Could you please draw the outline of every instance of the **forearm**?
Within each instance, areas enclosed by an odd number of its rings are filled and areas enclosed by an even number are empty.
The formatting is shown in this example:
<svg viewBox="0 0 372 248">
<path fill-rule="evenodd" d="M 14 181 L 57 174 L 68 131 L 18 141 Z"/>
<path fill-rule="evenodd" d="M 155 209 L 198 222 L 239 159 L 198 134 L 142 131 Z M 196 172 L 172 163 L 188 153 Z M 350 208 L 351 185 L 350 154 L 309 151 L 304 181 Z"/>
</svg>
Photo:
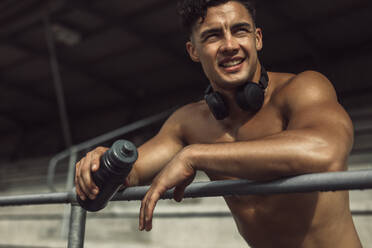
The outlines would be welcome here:
<svg viewBox="0 0 372 248">
<path fill-rule="evenodd" d="M 228 143 L 208 144 L 199 144 L 191 145 L 186 153 L 195 169 L 204 171 L 208 173 L 244 178 L 255 180 L 263 180 L 292 175 L 340 169 L 339 163 L 346 152 L 345 148 L 330 143 L 329 140 L 321 138 L 315 131 L 309 130 L 293 130 L 291 131 L 285 131 L 279 134 L 257 140 Z"/>
<path fill-rule="evenodd" d="M 134 165 L 128 177 L 128 186 L 137 186 L 146 185 L 152 182 L 152 180 L 172 158 L 180 151 L 181 151 L 184 146 L 181 142 L 176 142 L 173 140 L 169 140 L 163 139 L 159 141 L 159 136 L 155 136 L 155 137 L 144 144 L 138 148 L 138 159 Z"/>
</svg>

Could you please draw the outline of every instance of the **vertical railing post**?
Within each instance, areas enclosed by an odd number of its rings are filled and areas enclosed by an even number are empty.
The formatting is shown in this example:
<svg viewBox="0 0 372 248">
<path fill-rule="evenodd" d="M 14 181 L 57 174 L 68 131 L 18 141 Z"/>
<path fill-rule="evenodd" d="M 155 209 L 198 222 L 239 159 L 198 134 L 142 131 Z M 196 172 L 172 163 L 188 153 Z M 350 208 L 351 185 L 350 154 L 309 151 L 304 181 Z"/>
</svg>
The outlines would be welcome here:
<svg viewBox="0 0 372 248">
<path fill-rule="evenodd" d="M 76 203 L 72 203 L 71 206 L 70 222 L 68 240 L 68 248 L 83 248 L 84 246 L 85 229 L 86 219 L 86 212 L 87 211 L 82 208 Z"/>
<path fill-rule="evenodd" d="M 66 182 L 66 191 L 69 192 L 73 189 L 74 184 L 75 168 L 77 157 L 76 147 L 72 146 L 70 149 L 70 155 L 69 164 Z M 63 219 L 62 224 L 61 237 L 65 239 L 67 237 L 70 224 L 70 218 L 71 208 L 68 204 L 64 209 Z"/>
</svg>

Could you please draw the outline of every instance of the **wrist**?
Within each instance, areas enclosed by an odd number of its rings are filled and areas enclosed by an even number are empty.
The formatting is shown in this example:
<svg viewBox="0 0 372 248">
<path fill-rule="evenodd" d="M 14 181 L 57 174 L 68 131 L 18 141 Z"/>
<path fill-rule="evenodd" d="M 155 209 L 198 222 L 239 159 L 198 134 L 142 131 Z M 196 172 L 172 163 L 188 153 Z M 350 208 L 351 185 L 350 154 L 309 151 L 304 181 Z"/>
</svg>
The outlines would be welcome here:
<svg viewBox="0 0 372 248">
<path fill-rule="evenodd" d="M 195 144 L 191 145 L 189 145 L 185 147 L 182 151 L 180 155 L 182 160 L 183 160 L 190 166 L 195 170 L 196 170 L 200 169 L 198 168 L 197 157 L 198 159 L 197 152 L 197 145 Z"/>
</svg>

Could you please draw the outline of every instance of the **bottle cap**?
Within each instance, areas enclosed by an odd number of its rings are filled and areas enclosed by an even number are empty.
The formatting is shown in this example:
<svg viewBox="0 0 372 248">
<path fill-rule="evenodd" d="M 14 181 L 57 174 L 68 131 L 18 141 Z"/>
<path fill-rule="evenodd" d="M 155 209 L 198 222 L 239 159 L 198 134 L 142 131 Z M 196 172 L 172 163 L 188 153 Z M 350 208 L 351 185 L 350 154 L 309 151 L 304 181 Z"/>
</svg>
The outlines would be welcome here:
<svg viewBox="0 0 372 248">
<path fill-rule="evenodd" d="M 136 147 L 132 142 L 125 140 L 117 140 L 112 146 L 110 150 L 111 150 L 111 156 L 110 156 L 113 161 L 115 161 L 115 166 L 122 167 L 126 167 L 130 166 L 136 161 L 138 157 L 138 153 Z"/>
</svg>

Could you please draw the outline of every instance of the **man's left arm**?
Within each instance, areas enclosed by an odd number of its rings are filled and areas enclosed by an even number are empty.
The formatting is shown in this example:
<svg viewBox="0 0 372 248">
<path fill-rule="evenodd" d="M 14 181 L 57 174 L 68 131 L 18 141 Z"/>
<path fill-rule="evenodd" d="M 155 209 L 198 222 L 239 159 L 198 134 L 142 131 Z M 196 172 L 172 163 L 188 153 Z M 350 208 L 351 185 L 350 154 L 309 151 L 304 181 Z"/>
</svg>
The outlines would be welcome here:
<svg viewBox="0 0 372 248">
<path fill-rule="evenodd" d="M 308 71 L 298 75 L 278 92 L 275 98 L 288 122 L 286 129 L 277 134 L 254 140 L 228 143 L 206 144 L 199 144 L 191 145 L 182 150 L 160 173 L 154 180 L 150 189 L 142 201 L 140 217 L 140 228 L 150 230 L 153 211 L 158 198 L 167 190 L 176 186 L 175 199 L 179 201 L 183 198 L 184 189 L 191 181 L 186 175 L 192 175 L 194 171 L 199 170 L 215 174 L 255 180 L 264 180 L 307 173 L 344 170 L 345 162 L 353 144 L 353 130 L 351 121 L 344 109 L 339 105 L 334 89 L 329 81 L 319 73 Z"/>
<path fill-rule="evenodd" d="M 325 77 L 318 73 L 309 71 L 299 74 L 280 91 L 276 97 L 280 102 L 281 108 L 284 112 L 288 124 L 285 130 L 277 134 L 254 140 L 230 143 L 210 144 L 196 144 L 185 148 L 185 160 L 190 162 L 194 169 L 224 175 L 255 180 L 262 180 L 307 173 L 343 170 L 353 142 L 353 129 L 351 121 L 344 109 L 337 101 L 337 97 L 331 84 Z"/>
</svg>

